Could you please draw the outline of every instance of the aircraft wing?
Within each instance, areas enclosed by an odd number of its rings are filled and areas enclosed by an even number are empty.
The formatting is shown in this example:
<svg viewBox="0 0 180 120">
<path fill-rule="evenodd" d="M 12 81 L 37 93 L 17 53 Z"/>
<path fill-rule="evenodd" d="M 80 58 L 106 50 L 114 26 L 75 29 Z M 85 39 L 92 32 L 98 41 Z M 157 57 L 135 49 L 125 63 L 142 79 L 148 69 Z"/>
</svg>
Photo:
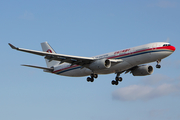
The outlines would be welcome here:
<svg viewBox="0 0 180 120">
<path fill-rule="evenodd" d="M 89 64 L 95 60 L 94 58 L 90 57 L 83 57 L 77 56 L 67 55 L 61 54 L 51 53 L 39 51 L 32 50 L 21 48 L 16 47 L 13 45 L 9 43 L 9 44 L 12 49 L 16 49 L 16 50 L 25 52 L 35 54 L 35 55 L 46 56 L 44 57 L 50 61 L 53 60 L 60 61 L 61 63 L 66 62 L 68 63 L 80 65 Z"/>
<path fill-rule="evenodd" d="M 32 50 L 21 48 L 16 47 L 13 45 L 9 43 L 9 44 L 12 49 L 16 49 L 16 50 L 25 52 L 34 54 L 36 55 L 45 56 L 45 59 L 49 59 L 47 60 L 51 61 L 53 60 L 60 61 L 60 63 L 66 62 L 71 64 L 74 65 L 74 64 L 79 65 L 86 67 L 86 65 L 91 63 L 95 61 L 96 59 L 97 61 L 97 59 L 90 57 L 85 57 L 77 56 L 67 55 L 61 54 L 51 53 L 39 51 Z M 116 64 L 121 62 L 124 60 L 118 59 L 120 60 L 113 59 L 109 59 L 112 63 Z"/>
</svg>

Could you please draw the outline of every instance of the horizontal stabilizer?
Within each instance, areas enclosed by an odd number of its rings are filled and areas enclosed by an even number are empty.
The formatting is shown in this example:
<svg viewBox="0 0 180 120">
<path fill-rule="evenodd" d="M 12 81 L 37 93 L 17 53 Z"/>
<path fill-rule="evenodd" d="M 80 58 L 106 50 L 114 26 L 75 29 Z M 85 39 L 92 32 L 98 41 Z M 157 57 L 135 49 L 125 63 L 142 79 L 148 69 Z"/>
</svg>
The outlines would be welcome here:
<svg viewBox="0 0 180 120">
<path fill-rule="evenodd" d="M 25 64 L 21 65 L 22 66 L 31 67 L 41 69 L 45 70 L 52 71 L 55 69 L 53 68 L 49 68 L 37 66 L 31 65 L 23 65 Z"/>
</svg>

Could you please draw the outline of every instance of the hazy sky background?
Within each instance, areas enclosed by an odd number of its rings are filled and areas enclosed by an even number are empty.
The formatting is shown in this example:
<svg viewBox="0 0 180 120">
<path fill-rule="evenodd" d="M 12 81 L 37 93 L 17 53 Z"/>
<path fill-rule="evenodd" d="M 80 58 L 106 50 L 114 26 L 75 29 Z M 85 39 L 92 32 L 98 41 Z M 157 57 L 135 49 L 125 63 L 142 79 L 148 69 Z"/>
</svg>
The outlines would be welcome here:
<svg viewBox="0 0 180 120">
<path fill-rule="evenodd" d="M 179 53 L 180 45 L 180 0 L 151 0 L 149 1 L 139 0 L 80 0 L 76 1 L 72 0 L 67 1 L 53 0 L 32 0 L 28 1 L 18 0 L 0 0 L 0 47 L 1 51 L 0 94 L 0 119 L 3 120 L 121 120 L 180 120 L 180 57 Z M 42 66 L 46 66 L 44 58 L 39 56 L 34 55 L 13 50 L 8 46 L 9 42 L 19 47 L 36 50 L 41 50 L 40 43 L 45 41 L 49 42 L 51 46 L 55 49 L 57 53 L 81 56 L 86 56 L 88 57 L 153 42 L 159 42 L 168 41 L 176 47 L 176 51 L 170 56 L 161 62 L 162 68 L 158 69 L 155 68 L 156 63 L 149 63 L 155 67 L 154 73 L 150 76 L 140 77 L 135 77 L 130 74 L 122 74 L 123 80 L 118 86 L 112 86 L 111 81 L 115 78 L 115 74 L 105 75 L 101 75 L 92 83 L 88 83 L 85 77 L 74 78 L 45 73 L 41 70 L 19 66 L 22 64 L 30 64 Z"/>
</svg>

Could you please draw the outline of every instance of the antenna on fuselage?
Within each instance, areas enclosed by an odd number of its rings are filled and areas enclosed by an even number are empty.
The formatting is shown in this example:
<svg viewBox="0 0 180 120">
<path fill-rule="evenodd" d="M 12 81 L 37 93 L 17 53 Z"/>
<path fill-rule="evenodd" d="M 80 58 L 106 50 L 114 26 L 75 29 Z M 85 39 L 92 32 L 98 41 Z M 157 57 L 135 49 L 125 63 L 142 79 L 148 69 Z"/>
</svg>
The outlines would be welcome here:
<svg viewBox="0 0 180 120">
<path fill-rule="evenodd" d="M 165 42 L 169 43 L 170 39 L 168 37 Z"/>
</svg>

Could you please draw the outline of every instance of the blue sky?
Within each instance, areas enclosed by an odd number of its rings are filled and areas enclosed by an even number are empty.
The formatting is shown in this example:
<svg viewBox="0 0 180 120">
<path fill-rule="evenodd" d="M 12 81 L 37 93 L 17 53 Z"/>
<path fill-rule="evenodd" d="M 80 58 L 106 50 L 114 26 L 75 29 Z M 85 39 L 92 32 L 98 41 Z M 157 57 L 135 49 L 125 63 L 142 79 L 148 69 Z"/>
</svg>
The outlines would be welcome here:
<svg viewBox="0 0 180 120">
<path fill-rule="evenodd" d="M 29 1 L 17 0 L 0 0 L 0 27 L 1 25 L 0 34 L 1 61 L 0 86 L 0 119 L 5 120 L 57 120 L 61 119 L 66 120 L 142 120 L 170 120 L 180 120 L 180 73 L 179 75 L 180 63 L 179 49 L 180 41 L 180 13 L 180 0 L 153 0 L 149 1 L 139 0 L 134 1 L 132 0 L 88 0 L 90 1 L 81 0 L 75 1 L 71 0 L 67 1 L 33 0 Z M 123 82 L 116 86 L 112 86 L 111 82 L 114 78 L 116 74 L 104 75 L 99 75 L 98 79 L 92 83 L 88 83 L 85 77 L 74 78 L 70 77 L 58 76 L 53 74 L 45 73 L 38 69 L 28 68 L 20 66 L 20 64 L 30 64 L 42 66 L 46 66 L 45 61 L 42 57 L 13 50 L 8 46 L 9 42 L 19 47 L 37 50 L 41 50 L 40 42 L 48 41 L 57 53 L 81 56 L 92 56 L 153 42 L 159 42 L 168 41 L 177 48 L 171 56 L 161 61 L 162 69 L 154 69 L 154 73 L 150 76 L 140 77 L 135 77 L 130 74 L 122 74 Z M 156 63 L 150 63 L 150 65 L 156 66 Z"/>
</svg>

